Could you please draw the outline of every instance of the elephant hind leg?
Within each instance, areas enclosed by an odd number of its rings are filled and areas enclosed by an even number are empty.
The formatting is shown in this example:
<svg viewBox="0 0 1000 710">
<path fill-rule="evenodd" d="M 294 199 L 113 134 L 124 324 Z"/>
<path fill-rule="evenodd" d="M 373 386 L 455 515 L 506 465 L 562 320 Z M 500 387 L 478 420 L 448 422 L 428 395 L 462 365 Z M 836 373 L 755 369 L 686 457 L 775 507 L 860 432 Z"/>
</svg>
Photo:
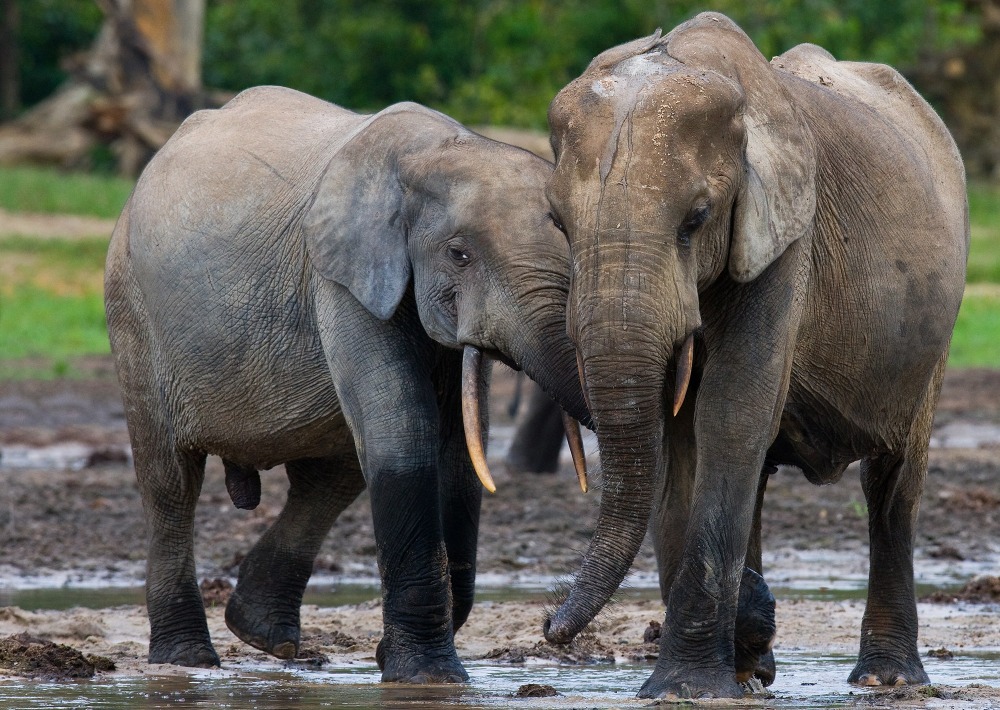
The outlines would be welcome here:
<svg viewBox="0 0 1000 710">
<path fill-rule="evenodd" d="M 201 594 L 197 584 L 193 545 L 195 509 L 204 477 L 205 454 L 178 450 L 153 365 L 151 339 L 138 287 L 118 240 L 111 247 L 106 284 L 106 308 L 109 333 L 124 401 L 137 478 L 147 525 L 147 553 L 146 596 L 150 627 L 149 662 L 196 667 L 219 666 L 219 659 L 210 640 Z M 126 214 L 115 230 L 127 228 Z"/>
<path fill-rule="evenodd" d="M 240 565 L 237 586 L 227 605 L 225 616 L 228 628 L 244 642 L 282 659 L 294 659 L 300 647 L 300 604 L 319 550 L 330 529 L 341 512 L 356 499 L 365 486 L 353 444 L 342 455 L 320 459 L 305 459 L 288 462 L 285 466 L 290 485 L 286 503 L 278 518 L 255 545 Z"/>
<path fill-rule="evenodd" d="M 917 645 L 918 626 L 913 573 L 913 549 L 918 508 L 927 470 L 928 450 L 934 412 L 943 378 L 945 358 L 941 358 L 927 390 L 924 401 L 911 427 L 905 450 L 900 454 L 888 454 L 862 460 L 861 480 L 869 511 L 870 560 L 868 598 L 862 625 L 859 659 L 849 678 L 850 682 L 862 685 L 895 685 L 928 683 L 929 679 L 922 666 Z"/>
</svg>

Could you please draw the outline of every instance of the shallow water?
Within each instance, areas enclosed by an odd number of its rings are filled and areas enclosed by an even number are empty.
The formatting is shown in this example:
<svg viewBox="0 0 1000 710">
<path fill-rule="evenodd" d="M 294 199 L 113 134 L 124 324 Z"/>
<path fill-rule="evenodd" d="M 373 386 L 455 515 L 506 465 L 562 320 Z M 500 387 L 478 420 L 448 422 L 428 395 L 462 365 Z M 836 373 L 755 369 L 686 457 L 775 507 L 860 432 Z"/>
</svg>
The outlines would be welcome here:
<svg viewBox="0 0 1000 710">
<path fill-rule="evenodd" d="M 0 682 L 0 707 L 35 708 L 208 708 L 276 710 L 280 708 L 426 708 L 571 707 L 605 708 L 649 705 L 647 701 L 638 701 L 633 696 L 652 670 L 652 665 L 555 666 L 543 664 L 505 665 L 471 662 L 466 665 L 472 679 L 465 685 L 420 687 L 379 683 L 379 670 L 372 665 L 360 664 L 309 670 L 274 663 L 221 670 L 105 679 L 75 683 Z M 788 651 L 780 653 L 777 681 L 769 690 L 772 697 L 747 698 L 744 704 L 757 707 L 808 708 L 834 707 L 879 692 L 856 688 L 845 682 L 855 660 L 848 655 L 820 655 Z M 967 653 L 950 660 L 925 659 L 925 666 L 936 685 L 963 686 L 975 683 L 1000 687 L 1000 653 Z M 513 699 L 518 687 L 528 683 L 549 684 L 561 695 L 536 699 Z"/>
</svg>

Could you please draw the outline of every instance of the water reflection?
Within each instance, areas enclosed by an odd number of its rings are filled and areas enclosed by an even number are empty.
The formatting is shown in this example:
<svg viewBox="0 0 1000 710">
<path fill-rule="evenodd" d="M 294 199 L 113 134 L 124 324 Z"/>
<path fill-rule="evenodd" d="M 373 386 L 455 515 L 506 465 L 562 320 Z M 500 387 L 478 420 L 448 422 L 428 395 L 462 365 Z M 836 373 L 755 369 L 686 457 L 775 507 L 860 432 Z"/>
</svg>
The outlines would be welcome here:
<svg viewBox="0 0 1000 710">
<path fill-rule="evenodd" d="M 175 674 L 104 678 L 97 681 L 55 684 L 18 680 L 0 681 L 0 707 L 30 710 L 46 708 L 146 709 L 209 708 L 240 710 L 261 710 L 331 708 L 367 708 L 421 710 L 436 708 L 490 709 L 511 707 L 528 708 L 597 708 L 648 707 L 649 702 L 634 699 L 634 693 L 652 670 L 650 665 L 589 666 L 505 665 L 474 662 L 467 665 L 472 681 L 467 685 L 415 686 L 379 683 L 379 671 L 373 666 L 360 664 L 309 671 L 298 668 L 179 672 Z M 845 680 L 854 662 L 854 656 L 783 651 L 779 655 L 778 677 L 768 700 L 751 699 L 749 706 L 773 708 L 835 708 L 870 695 L 869 702 L 878 703 L 877 693 L 848 685 Z M 1000 688 L 1000 653 L 968 653 L 947 660 L 925 659 L 929 673 L 937 685 L 955 686 L 986 685 Z M 527 683 L 551 684 L 560 695 L 546 698 L 513 700 L 518 687 Z"/>
</svg>

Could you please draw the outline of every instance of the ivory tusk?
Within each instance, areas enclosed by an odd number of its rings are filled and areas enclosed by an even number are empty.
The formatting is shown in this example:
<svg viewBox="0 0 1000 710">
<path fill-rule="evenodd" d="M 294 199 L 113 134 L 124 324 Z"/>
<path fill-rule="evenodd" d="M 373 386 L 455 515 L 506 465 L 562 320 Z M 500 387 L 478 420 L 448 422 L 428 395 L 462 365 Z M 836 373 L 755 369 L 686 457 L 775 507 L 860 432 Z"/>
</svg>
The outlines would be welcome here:
<svg viewBox="0 0 1000 710">
<path fill-rule="evenodd" d="M 474 469 L 483 486 L 491 493 L 496 493 L 496 487 L 487 465 L 483 444 L 480 414 L 480 391 L 482 356 L 480 350 L 466 344 L 463 355 L 462 380 L 462 412 L 466 443 Z"/>
<path fill-rule="evenodd" d="M 562 412 L 563 422 L 574 465 L 581 490 L 585 493 L 588 491 L 587 472 L 585 456 L 581 431 L 579 422 L 565 412 Z"/>
<path fill-rule="evenodd" d="M 576 358 L 578 369 L 578 376 L 582 390 L 584 401 L 588 409 L 593 412 L 590 402 L 584 370 L 583 362 L 579 352 L 577 350 Z"/>
<path fill-rule="evenodd" d="M 676 359 L 676 375 L 673 410 L 673 415 L 676 416 L 683 404 L 687 391 L 689 385 L 693 367 L 693 358 L 694 336 L 692 332 L 686 339 Z"/>
</svg>

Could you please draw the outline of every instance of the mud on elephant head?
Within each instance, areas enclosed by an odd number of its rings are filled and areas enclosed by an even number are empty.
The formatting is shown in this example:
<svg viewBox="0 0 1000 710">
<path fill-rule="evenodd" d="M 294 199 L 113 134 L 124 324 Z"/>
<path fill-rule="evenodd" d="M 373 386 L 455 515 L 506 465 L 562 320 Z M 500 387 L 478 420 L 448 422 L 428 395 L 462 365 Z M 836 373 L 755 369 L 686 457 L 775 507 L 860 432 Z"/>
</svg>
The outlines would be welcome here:
<svg viewBox="0 0 1000 710">
<path fill-rule="evenodd" d="M 871 684 L 926 681 L 916 648 L 916 615 L 912 589 L 912 533 L 925 468 L 930 423 L 963 286 L 968 235 L 962 160 L 939 118 L 896 71 L 881 65 L 839 62 L 821 48 L 802 44 L 769 63 L 731 19 L 707 12 L 673 30 L 607 50 L 553 100 L 549 115 L 557 166 L 547 189 L 553 212 L 568 234 L 574 261 L 567 318 L 600 443 L 604 488 L 598 525 L 569 598 L 545 623 L 546 638 L 565 643 L 589 622 L 627 574 L 650 519 L 667 613 L 658 664 L 642 695 L 741 695 L 735 674 L 753 666 L 736 634 L 743 563 L 761 571 L 747 550 L 759 549 L 758 481 L 778 464 L 797 466 L 815 483 L 832 482 L 860 458 L 871 518 L 871 585 L 859 660 L 850 680 Z M 757 655 L 769 646 L 754 640 Z"/>
</svg>

